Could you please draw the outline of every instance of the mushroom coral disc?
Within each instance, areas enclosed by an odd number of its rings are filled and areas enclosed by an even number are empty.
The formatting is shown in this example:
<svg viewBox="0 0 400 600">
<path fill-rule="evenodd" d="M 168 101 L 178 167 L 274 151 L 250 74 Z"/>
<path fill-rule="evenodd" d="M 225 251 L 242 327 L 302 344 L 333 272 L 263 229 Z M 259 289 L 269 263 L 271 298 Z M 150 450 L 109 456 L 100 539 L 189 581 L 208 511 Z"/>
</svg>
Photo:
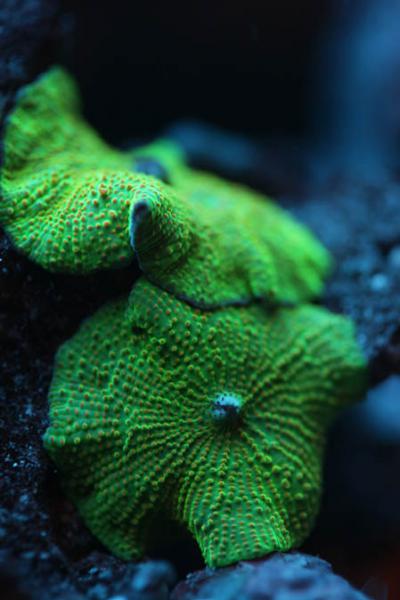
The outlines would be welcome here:
<svg viewBox="0 0 400 600">
<path fill-rule="evenodd" d="M 6 122 L 4 141 L 4 162 L 1 178 L 0 220 L 18 248 L 48 270 L 81 273 L 124 265 L 136 255 L 145 274 L 153 283 L 196 306 L 207 308 L 250 303 L 256 298 L 273 304 L 302 302 L 319 295 L 331 263 L 328 253 L 305 228 L 267 198 L 245 187 L 187 167 L 180 149 L 165 139 L 127 153 L 108 146 L 80 115 L 78 94 L 72 78 L 60 67 L 55 67 L 22 90 Z"/>
</svg>

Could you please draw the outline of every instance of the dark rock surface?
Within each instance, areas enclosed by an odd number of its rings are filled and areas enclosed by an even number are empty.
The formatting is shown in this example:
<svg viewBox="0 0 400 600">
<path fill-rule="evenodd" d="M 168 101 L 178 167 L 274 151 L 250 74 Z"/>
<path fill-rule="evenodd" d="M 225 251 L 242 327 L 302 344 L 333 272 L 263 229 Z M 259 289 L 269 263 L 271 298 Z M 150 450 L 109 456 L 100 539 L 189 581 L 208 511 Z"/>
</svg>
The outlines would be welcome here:
<svg viewBox="0 0 400 600">
<path fill-rule="evenodd" d="M 400 202 L 400 181 L 392 176 L 385 181 L 380 180 L 376 183 L 342 180 L 309 192 L 303 200 L 298 197 L 294 200 L 285 202 L 299 218 L 311 228 L 331 251 L 336 261 L 335 271 L 327 286 L 324 302 L 331 310 L 349 315 L 356 323 L 359 341 L 369 359 L 371 377 L 374 382 L 400 370 L 400 225 L 398 217 Z"/>
<path fill-rule="evenodd" d="M 329 564 L 321 559 L 304 554 L 294 553 L 276 554 L 266 560 L 250 561 L 242 562 L 237 565 L 215 571 L 208 569 L 190 574 L 184 582 L 178 584 L 171 594 L 171 600 L 323 600 L 367 600 L 367 596 L 351 587 L 345 580 L 333 573 Z"/>
</svg>

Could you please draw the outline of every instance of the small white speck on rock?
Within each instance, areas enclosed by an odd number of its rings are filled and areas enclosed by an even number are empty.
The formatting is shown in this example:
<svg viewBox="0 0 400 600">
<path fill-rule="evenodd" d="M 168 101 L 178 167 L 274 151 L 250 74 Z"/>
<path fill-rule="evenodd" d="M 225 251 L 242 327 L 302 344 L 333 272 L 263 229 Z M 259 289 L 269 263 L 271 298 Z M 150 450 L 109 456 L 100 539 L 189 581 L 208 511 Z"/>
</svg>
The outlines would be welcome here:
<svg viewBox="0 0 400 600">
<path fill-rule="evenodd" d="M 377 273 L 371 277 L 370 284 L 371 289 L 376 292 L 380 292 L 386 289 L 388 289 L 387 288 L 389 284 L 388 279 L 386 275 L 382 273 Z"/>
</svg>

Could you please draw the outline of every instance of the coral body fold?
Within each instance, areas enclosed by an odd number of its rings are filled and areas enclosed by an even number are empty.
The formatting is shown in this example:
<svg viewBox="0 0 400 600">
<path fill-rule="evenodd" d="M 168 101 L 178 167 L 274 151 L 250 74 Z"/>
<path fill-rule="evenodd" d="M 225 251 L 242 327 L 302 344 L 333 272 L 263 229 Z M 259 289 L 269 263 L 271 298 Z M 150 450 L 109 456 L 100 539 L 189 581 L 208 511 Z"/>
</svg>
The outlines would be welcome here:
<svg viewBox="0 0 400 600">
<path fill-rule="evenodd" d="M 132 190 L 139 181 L 139 176 L 131 172 L 129 158 L 107 146 L 79 116 L 79 99 L 73 82 L 61 69 L 55 68 L 21 91 L 17 103 L 6 124 L 4 148 L 4 163 L 1 182 L 0 220 L 18 247 L 35 261 L 50 270 L 83 273 L 97 269 L 121 265 L 133 259 L 133 254 L 127 234 L 127 221 L 132 199 Z"/>
<path fill-rule="evenodd" d="M 180 149 L 169 141 L 162 140 L 130 152 L 122 152 L 108 146 L 82 118 L 79 111 L 79 97 L 73 81 L 61 68 L 54 68 L 23 89 L 6 123 L 1 187 L 0 220 L 18 248 L 47 269 L 79 273 L 120 266 L 132 260 L 135 252 L 146 276 L 158 286 L 195 305 L 207 308 L 226 305 L 251 303 L 255 299 L 263 299 L 272 304 L 301 302 L 319 295 L 330 264 L 329 254 L 308 231 L 267 198 L 247 188 L 189 168 Z"/>
</svg>

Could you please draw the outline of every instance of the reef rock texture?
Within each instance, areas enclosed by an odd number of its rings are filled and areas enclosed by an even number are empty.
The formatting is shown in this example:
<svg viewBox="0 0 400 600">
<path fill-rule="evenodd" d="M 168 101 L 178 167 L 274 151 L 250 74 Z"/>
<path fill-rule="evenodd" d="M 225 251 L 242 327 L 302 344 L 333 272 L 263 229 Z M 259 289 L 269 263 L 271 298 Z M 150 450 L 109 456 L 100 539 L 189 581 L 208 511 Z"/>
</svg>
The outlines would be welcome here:
<svg viewBox="0 0 400 600">
<path fill-rule="evenodd" d="M 333 573 L 329 564 L 321 559 L 304 554 L 294 553 L 276 554 L 266 560 L 241 562 L 236 566 L 215 571 L 209 569 L 191 574 L 172 591 L 171 600 L 321 600 L 367 600 L 367 596 L 353 588 L 343 579 Z"/>
<path fill-rule="evenodd" d="M 400 369 L 400 229 L 398 215 L 400 200 L 400 180 L 388 175 L 387 179 L 370 182 L 349 181 L 344 179 L 310 190 L 306 198 L 293 200 L 288 203 L 301 221 L 306 222 L 330 250 L 335 258 L 336 270 L 325 291 L 325 303 L 332 310 L 349 314 L 356 324 L 359 341 L 369 358 L 371 375 L 376 381 Z"/>
</svg>

